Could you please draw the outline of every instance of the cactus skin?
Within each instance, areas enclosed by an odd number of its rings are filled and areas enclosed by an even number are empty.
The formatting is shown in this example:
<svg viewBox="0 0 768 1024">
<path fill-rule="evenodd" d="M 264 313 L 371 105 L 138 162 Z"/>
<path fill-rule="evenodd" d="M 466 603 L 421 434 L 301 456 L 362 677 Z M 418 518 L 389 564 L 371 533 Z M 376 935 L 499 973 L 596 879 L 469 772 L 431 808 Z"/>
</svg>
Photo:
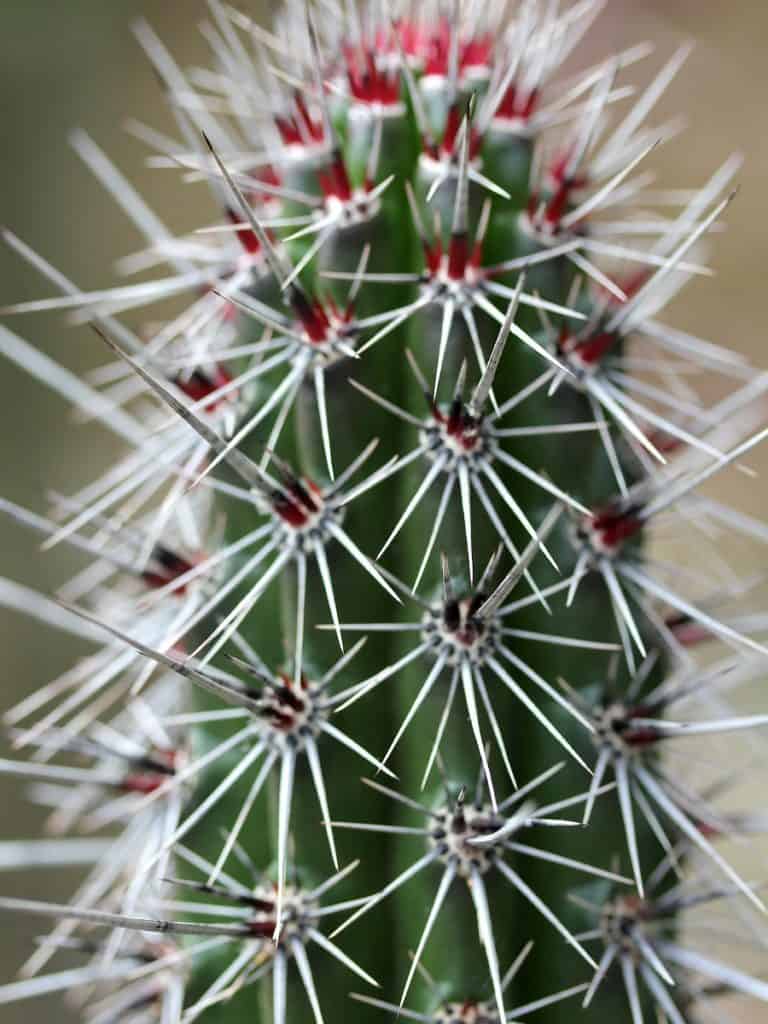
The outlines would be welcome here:
<svg viewBox="0 0 768 1024">
<path fill-rule="evenodd" d="M 176 437 L 204 444 L 190 475 L 217 461 L 205 511 L 198 513 L 199 488 L 177 494 L 161 539 L 169 555 L 139 575 L 172 602 L 174 577 L 193 571 L 179 524 L 186 506 L 206 523 L 203 564 L 262 526 L 273 548 L 247 573 L 252 545 L 218 560 L 199 590 L 207 597 L 240 578 L 216 607 L 174 635 L 116 624 L 119 650 L 141 638 L 149 667 L 160 658 L 165 684 L 191 669 L 209 689 L 179 683 L 177 711 L 203 715 L 226 707 L 210 683 L 245 686 L 266 747 L 260 761 L 236 778 L 257 741 L 252 737 L 213 761 L 186 790 L 181 824 L 205 809 L 218 787 L 233 783 L 183 837 L 184 849 L 214 864 L 270 750 L 278 753 L 239 835 L 239 846 L 262 875 L 251 878 L 238 848 L 223 867 L 259 893 L 259 925 L 298 887 L 310 891 L 335 871 L 325 834 L 324 787 L 333 820 L 390 827 L 378 833 L 335 828 L 338 867 L 361 861 L 329 901 L 374 895 L 425 853 L 425 837 L 396 831 L 434 826 L 434 810 L 495 816 L 489 778 L 500 803 L 514 792 L 500 744 L 520 786 L 566 762 L 532 797 L 539 806 L 587 794 L 600 747 L 589 731 L 612 701 L 627 700 L 626 716 L 607 732 L 619 791 L 600 794 L 584 827 L 540 829 L 529 845 L 631 881 L 617 885 L 517 849 L 504 857 L 528 888 L 515 887 L 493 861 L 480 859 L 493 939 L 484 930 L 481 885 L 464 845 L 453 881 L 432 862 L 339 935 L 339 947 L 379 981 L 384 1002 L 395 1004 L 438 890 L 445 898 L 422 958 L 438 985 L 415 984 L 404 1005 L 420 1020 L 499 1022 L 499 978 L 530 939 L 534 952 L 504 991 L 506 1011 L 565 993 L 535 1013 L 540 1023 L 665 1020 L 696 1024 L 696 998 L 676 946 L 677 916 L 668 912 L 663 935 L 679 986 L 671 997 L 646 975 L 643 947 L 630 938 L 586 1008 L 577 1009 L 592 970 L 531 901 L 541 900 L 571 935 L 596 932 L 585 944 L 598 962 L 610 922 L 599 907 L 620 907 L 627 930 L 640 929 L 677 884 L 665 875 L 644 903 L 633 888 L 661 858 L 658 826 L 636 801 L 654 799 L 641 774 L 633 774 L 628 816 L 621 766 L 660 778 L 664 704 L 642 704 L 648 693 L 691 668 L 680 636 L 687 626 L 763 652 L 753 639 L 656 590 L 644 553 L 656 506 L 725 447 L 724 465 L 756 441 L 749 386 L 732 401 L 743 420 L 715 440 L 703 410 L 666 419 L 662 401 L 639 410 L 621 375 L 628 342 L 645 327 L 640 299 L 699 259 L 694 243 L 721 214 L 725 172 L 679 218 L 657 228 L 656 248 L 634 254 L 640 273 L 615 273 L 592 229 L 636 166 L 650 160 L 652 85 L 625 122 L 612 110 L 620 60 L 578 81 L 572 103 L 587 101 L 568 132 L 548 125 L 547 100 L 558 110 L 557 69 L 598 6 L 585 4 L 559 14 L 533 1 L 506 22 L 497 11 L 430 18 L 410 12 L 391 26 L 339 12 L 338 25 L 293 3 L 277 18 L 277 37 L 297 43 L 283 70 L 305 82 L 270 98 L 277 136 L 270 165 L 240 171 L 254 140 L 180 97 L 190 84 L 146 25 L 138 33 L 168 91 L 193 165 L 205 167 L 220 213 L 240 227 L 222 242 L 209 289 L 231 349 L 268 343 L 258 357 L 226 356 L 174 378 L 155 354 L 134 361 L 113 317 L 85 297 L 79 301 L 106 341 L 175 420 Z M 266 977 L 201 1010 L 204 1023 L 310 1022 L 324 1015 L 351 1013 L 363 1024 L 383 1019 L 381 1006 L 347 997 L 361 986 L 339 960 L 311 952 L 311 983 L 299 947 L 318 948 L 308 925 L 284 924 L 277 953 L 268 927 L 194 958 L 184 978 L 188 1021 L 212 985 L 264 966 Z M 292 732 L 314 687 L 340 656 L 328 595 L 330 579 L 346 646 L 370 636 L 327 691 L 332 694 L 404 663 L 338 715 L 315 708 L 328 725 Z M 255 74 L 241 42 L 249 19 L 212 0 L 219 72 L 251 97 Z M 337 478 L 375 438 L 377 450 L 339 493 L 424 443 L 425 451 L 336 509 L 329 457 Z M 188 758 L 202 757 L 243 729 L 243 721 L 214 718 L 187 727 Z M 379 763 L 446 645 L 460 651 L 455 679 L 447 660 L 387 764 L 398 779 L 384 779 Z M 524 571 L 497 617 L 483 607 L 523 552 Z M 449 621 L 478 590 L 469 628 L 491 632 L 490 652 Z M 390 545 L 388 535 L 444 452 L 446 463 Z M 768 993 L 756 980 L 710 971 L 714 982 L 765 999 Z M 456 697 L 429 780 L 421 782 L 451 688 Z M 665 827 L 693 861 L 698 840 L 667 810 Z M 429 651 L 413 657 L 428 608 L 443 608 Z M 224 644 L 224 627 L 267 577 L 272 581 Z M 179 850 L 166 874 L 204 880 Z M 295 351 L 261 375 L 253 368 L 296 339 Z M 263 943 L 235 974 L 226 973 L 254 935 Z M 320 225 L 318 236 L 286 222 L 309 210 Z M 388 799 L 382 784 L 425 805 L 431 815 Z M 664 445 L 683 470 L 666 478 L 658 465 Z M 280 1011 L 279 965 L 287 965 L 287 1018 Z M 699 353 L 668 343 L 676 357 L 695 363 Z M 337 727 L 374 760 L 336 741 Z M 410 591 L 430 543 L 434 544 L 414 596 Z M 531 392 L 496 422 L 494 409 Z M 200 891 L 195 902 L 221 905 L 220 895 Z M 521 64 L 497 96 L 505 68 Z M 23 360 L 9 339 L 4 354 Z"/>
</svg>

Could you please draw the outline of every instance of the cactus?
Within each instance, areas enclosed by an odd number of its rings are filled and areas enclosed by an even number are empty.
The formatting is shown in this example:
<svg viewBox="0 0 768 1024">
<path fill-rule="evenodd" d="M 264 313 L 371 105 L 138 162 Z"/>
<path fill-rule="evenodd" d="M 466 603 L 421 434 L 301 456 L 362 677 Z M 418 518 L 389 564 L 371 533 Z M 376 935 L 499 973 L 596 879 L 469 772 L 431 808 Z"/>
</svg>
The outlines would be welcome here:
<svg viewBox="0 0 768 1024">
<path fill-rule="evenodd" d="M 623 84 L 624 69 L 649 54 L 637 47 L 567 77 L 563 70 L 599 13 L 599 1 L 377 5 L 285 3 L 270 31 L 221 0 L 210 0 L 212 68 L 183 71 L 146 22 L 135 29 L 176 117 L 177 137 L 132 125 L 153 156 L 214 200 L 197 233 L 175 238 L 88 134 L 74 135 L 75 149 L 144 235 L 146 247 L 121 264 L 149 279 L 86 293 L 11 232 L 4 239 L 56 289 L 56 297 L 9 306 L 5 313 L 61 308 L 88 325 L 109 361 L 84 381 L 2 326 L 0 351 L 117 436 L 125 451 L 113 467 L 41 516 L 4 498 L 1 511 L 43 537 L 47 550 L 66 543 L 86 556 L 85 566 L 54 599 L 4 579 L 1 601 L 94 645 L 90 654 L 5 714 L 15 746 L 30 756 L 0 764 L 52 808 L 53 843 L 20 842 L 22 863 L 90 865 L 70 905 L 3 896 L 0 908 L 56 920 L 0 1003 L 65 991 L 89 1024 L 317 1022 L 350 1012 L 361 1023 L 399 1017 L 429 1024 L 498 1024 L 505 1020 L 692 1023 L 712 1019 L 711 1001 L 735 991 L 768 1002 L 768 984 L 719 959 L 684 929 L 688 909 L 711 904 L 740 936 L 765 940 L 759 888 L 732 868 L 720 841 L 762 830 L 764 818 L 719 807 L 741 765 L 731 747 L 727 773 L 704 778 L 689 759 L 690 737 L 752 734 L 768 715 L 736 716 L 729 694 L 762 674 L 764 617 L 737 615 L 721 562 L 660 564 L 647 545 L 658 522 L 696 531 L 699 549 L 725 526 L 759 543 L 766 528 L 697 490 L 759 444 L 764 379 L 737 354 L 664 325 L 661 310 L 692 276 L 707 274 L 705 237 L 725 213 L 739 161 L 731 158 L 686 200 L 653 191 L 653 151 L 673 133 L 653 124 L 653 108 L 686 59 L 684 46 L 637 93 Z M 730 394 L 708 410 L 692 386 L 702 371 L 721 375 Z M 68 949 L 80 966 L 58 967 Z"/>
</svg>

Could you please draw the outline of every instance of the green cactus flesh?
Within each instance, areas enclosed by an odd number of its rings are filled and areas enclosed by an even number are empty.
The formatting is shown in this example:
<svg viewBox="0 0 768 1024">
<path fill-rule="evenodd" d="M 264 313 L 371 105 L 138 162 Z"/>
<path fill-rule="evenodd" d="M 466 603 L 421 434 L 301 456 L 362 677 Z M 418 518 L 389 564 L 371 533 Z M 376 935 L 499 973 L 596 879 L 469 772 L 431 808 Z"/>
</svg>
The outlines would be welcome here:
<svg viewBox="0 0 768 1024">
<path fill-rule="evenodd" d="M 343 5 L 289 6 L 278 17 L 273 41 L 232 8 L 213 2 L 218 82 L 239 113 L 218 120 L 146 25 L 139 32 L 172 101 L 183 143 L 237 232 L 210 236 L 223 254 L 204 291 L 225 341 L 200 324 L 199 366 L 174 377 L 160 346 L 130 355 L 111 315 L 85 303 L 89 318 L 179 430 L 201 452 L 176 475 L 163 465 L 172 493 L 161 538 L 168 552 L 185 549 L 182 506 L 206 504 L 201 573 L 180 596 L 172 584 L 195 560 L 159 573 L 166 599 L 211 606 L 145 643 L 148 667 L 159 649 L 173 659 L 145 681 L 149 703 L 158 677 L 179 680 L 176 713 L 191 712 L 186 757 L 209 762 L 186 783 L 179 841 L 165 873 L 208 885 L 173 897 L 194 902 L 204 921 L 239 921 L 243 930 L 195 953 L 196 937 L 182 938 L 185 1022 L 382 1020 L 402 1003 L 406 1020 L 494 1024 L 502 1012 L 541 1023 L 657 1020 L 695 1024 L 699 994 L 679 951 L 674 903 L 679 871 L 702 854 L 714 884 L 735 892 L 740 884 L 710 842 L 701 799 L 668 774 L 658 747 L 679 686 L 695 689 L 684 629 L 729 642 L 742 669 L 758 644 L 661 583 L 646 556 L 655 509 L 674 508 L 717 463 L 723 467 L 753 443 L 752 390 L 735 391 L 731 434 L 711 435 L 719 422 L 690 398 L 678 404 L 630 377 L 627 350 L 701 257 L 695 243 L 723 212 L 724 171 L 685 208 L 651 226 L 651 244 L 607 243 L 599 225 L 648 215 L 642 176 L 652 163 L 654 94 L 680 62 L 677 55 L 646 92 L 626 99 L 620 57 L 566 80 L 560 69 L 598 4 L 558 7 L 533 1 L 508 12 L 415 7 L 392 22 L 373 5 L 356 17 Z M 759 981 L 715 972 L 709 982 L 766 997 Z M 168 337 L 170 356 L 196 348 L 195 320 Z M 702 347 L 677 341 L 665 356 L 695 367 Z M 326 878 L 358 861 L 327 894 L 311 895 Z M 122 622 L 119 651 L 144 634 Z M 253 134 L 266 114 L 263 163 Z"/>
</svg>

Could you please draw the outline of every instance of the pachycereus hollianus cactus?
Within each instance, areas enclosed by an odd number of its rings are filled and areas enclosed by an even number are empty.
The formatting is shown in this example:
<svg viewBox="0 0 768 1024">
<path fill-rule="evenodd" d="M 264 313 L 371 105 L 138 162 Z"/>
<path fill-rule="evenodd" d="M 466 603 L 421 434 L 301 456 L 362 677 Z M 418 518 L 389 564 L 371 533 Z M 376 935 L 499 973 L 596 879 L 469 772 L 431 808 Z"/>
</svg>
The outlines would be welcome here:
<svg viewBox="0 0 768 1024">
<path fill-rule="evenodd" d="M 581 55 L 600 0 L 285 2 L 267 28 L 224 0 L 209 0 L 210 67 L 185 69 L 146 22 L 135 27 L 176 122 L 173 137 L 132 121 L 133 136 L 200 206 L 198 229 L 177 237 L 87 133 L 73 135 L 76 151 L 144 238 L 117 268 L 139 278 L 86 292 L 9 229 L 4 240 L 41 274 L 50 296 L 6 307 L 3 314 L 62 309 L 106 361 L 84 380 L 3 325 L 1 352 L 115 435 L 120 452 L 106 472 L 36 512 L 3 498 L 2 512 L 39 534 L 49 559 L 64 545 L 83 556 L 79 573 L 51 597 L 4 579 L 2 601 L 87 642 L 88 654 L 49 683 L 30 679 L 27 696 L 4 717 L 17 757 L 0 763 L 51 810 L 48 840 L 15 840 L 20 864 L 88 863 L 71 904 L 39 902 L 34 891 L 1 896 L 2 915 L 33 914 L 53 922 L 0 999 L 2 1004 L 58 992 L 88 1024 L 292 1024 L 403 1019 L 431 1024 L 713 1022 L 734 992 L 768 1003 L 768 984 L 710 946 L 713 935 L 766 942 L 761 881 L 740 877 L 722 841 L 763 830 L 764 815 L 728 805 L 729 790 L 759 746 L 768 715 L 738 715 L 732 697 L 766 672 L 766 616 L 734 607 L 756 582 L 737 580 L 719 548 L 725 530 L 765 542 L 766 526 L 699 490 L 716 473 L 749 472 L 749 450 L 760 441 L 768 380 L 737 353 L 666 325 L 664 307 L 692 277 L 708 275 L 709 233 L 722 225 L 740 163 L 732 157 L 694 192 L 662 191 L 654 176 L 654 153 L 677 129 L 654 121 L 655 107 L 685 61 L 687 47 L 660 59 L 642 46 L 592 62 Z M 674 565 L 648 545 L 661 527 L 682 538 Z M 697 385 L 717 373 L 727 395 L 708 409 Z M 627 85 L 627 67 L 647 64 L 645 88 Z M 705 925 L 690 930 L 686 914 L 705 907 Z"/>
</svg>

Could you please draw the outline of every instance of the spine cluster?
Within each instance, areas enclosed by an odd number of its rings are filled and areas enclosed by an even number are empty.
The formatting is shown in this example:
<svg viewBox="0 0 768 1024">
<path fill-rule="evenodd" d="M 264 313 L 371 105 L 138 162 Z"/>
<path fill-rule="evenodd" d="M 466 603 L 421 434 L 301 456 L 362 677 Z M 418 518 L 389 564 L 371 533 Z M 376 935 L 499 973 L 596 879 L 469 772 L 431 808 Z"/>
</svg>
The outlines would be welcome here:
<svg viewBox="0 0 768 1024">
<path fill-rule="evenodd" d="M 39 535 L 50 559 L 64 544 L 83 555 L 83 568 L 51 597 L 0 579 L 0 601 L 89 644 L 88 653 L 3 715 L 17 759 L 0 760 L 0 772 L 24 779 L 31 801 L 50 807 L 49 838 L 9 843 L 12 864 L 88 868 L 70 904 L 0 895 L 0 910 L 54 920 L 13 981 L 0 988 L 0 1005 L 55 993 L 89 1024 L 322 1024 L 348 1014 L 363 1023 L 401 1018 L 426 1024 L 701 1023 L 726 1020 L 723 1000 L 737 994 L 768 1003 L 768 985 L 716 951 L 723 934 L 764 946 L 767 933 L 761 886 L 732 867 L 723 842 L 765 830 L 764 814 L 731 808 L 728 794 L 759 753 L 768 714 L 740 715 L 730 702 L 765 672 L 765 615 L 744 609 L 761 581 L 737 579 L 721 540 L 735 533 L 762 544 L 767 528 L 701 489 L 714 476 L 749 471 L 749 451 L 762 440 L 767 379 L 737 353 L 667 325 L 664 309 L 692 277 L 710 277 L 708 234 L 722 223 L 740 161 L 731 157 L 694 191 L 663 190 L 653 174 L 656 147 L 675 144 L 676 124 L 655 124 L 654 109 L 684 63 L 688 46 L 661 63 L 644 44 L 585 66 L 580 44 L 599 17 L 601 0 L 410 3 L 287 0 L 268 29 L 224 0 L 209 0 L 210 67 L 182 68 L 146 22 L 135 27 L 176 122 L 173 138 L 135 120 L 130 128 L 154 165 L 177 175 L 180 196 L 209 204 L 195 231 L 176 237 L 91 137 L 75 133 L 74 148 L 144 238 L 118 265 L 129 281 L 86 292 L 10 230 L 4 240 L 48 282 L 54 296 L 5 307 L 4 314 L 62 309 L 107 361 L 83 380 L 3 325 L 0 352 L 117 437 L 116 463 L 40 514 L 1 498 L 0 511 Z M 717 373 L 727 396 L 708 409 L 698 384 Z M 663 531 L 676 538 L 677 562 L 662 561 L 651 542 Z M 646 87 L 628 85 L 627 68 L 649 64 Z"/>
</svg>

